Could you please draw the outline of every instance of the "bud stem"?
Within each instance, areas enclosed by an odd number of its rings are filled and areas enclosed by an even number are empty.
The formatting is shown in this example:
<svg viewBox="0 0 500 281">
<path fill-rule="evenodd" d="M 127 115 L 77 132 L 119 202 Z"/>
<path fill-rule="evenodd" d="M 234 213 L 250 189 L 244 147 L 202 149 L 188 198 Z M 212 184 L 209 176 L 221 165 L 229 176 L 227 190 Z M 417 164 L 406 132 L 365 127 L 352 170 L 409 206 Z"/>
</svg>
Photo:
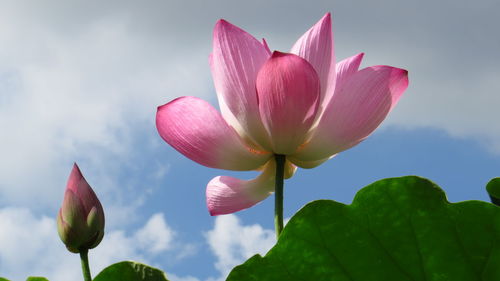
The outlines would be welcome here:
<svg viewBox="0 0 500 281">
<path fill-rule="evenodd" d="M 84 280 L 85 281 L 92 281 L 89 265 L 88 258 L 88 251 L 86 248 L 85 250 L 81 250 L 80 253 L 81 263 Z"/>
<path fill-rule="evenodd" d="M 275 188 L 275 226 L 276 238 L 278 239 L 283 229 L 283 206 L 284 172 L 284 168 L 286 159 L 286 155 L 275 155 L 276 165 Z"/>
</svg>

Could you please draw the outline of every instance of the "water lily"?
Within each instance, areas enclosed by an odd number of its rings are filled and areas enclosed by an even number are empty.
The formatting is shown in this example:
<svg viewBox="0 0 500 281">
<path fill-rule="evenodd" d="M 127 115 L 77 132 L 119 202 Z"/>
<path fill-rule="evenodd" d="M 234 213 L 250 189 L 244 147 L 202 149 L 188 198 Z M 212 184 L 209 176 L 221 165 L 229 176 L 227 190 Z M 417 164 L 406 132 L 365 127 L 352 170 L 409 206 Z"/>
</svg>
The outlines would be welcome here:
<svg viewBox="0 0 500 281">
<path fill-rule="evenodd" d="M 208 209 L 211 215 L 229 214 L 250 207 L 264 199 L 274 192 L 282 178 L 292 177 L 296 167 L 309 168 L 316 167 L 338 153 L 357 145 L 375 130 L 395 105 L 408 85 L 407 70 L 387 66 L 373 66 L 358 70 L 364 54 L 361 53 L 336 63 L 335 58 L 330 14 L 328 14 L 301 36 L 288 53 L 270 51 L 265 40 L 259 41 L 248 33 L 224 20 L 219 20 L 214 28 L 213 41 L 213 51 L 209 59 L 220 108 L 220 112 L 204 100 L 188 96 L 178 98 L 158 108 L 156 122 L 159 134 L 167 143 L 190 159 L 202 165 L 214 168 L 240 171 L 251 170 L 262 170 L 261 174 L 253 180 L 243 180 L 227 176 L 219 176 L 209 181 L 206 192 Z"/>
</svg>

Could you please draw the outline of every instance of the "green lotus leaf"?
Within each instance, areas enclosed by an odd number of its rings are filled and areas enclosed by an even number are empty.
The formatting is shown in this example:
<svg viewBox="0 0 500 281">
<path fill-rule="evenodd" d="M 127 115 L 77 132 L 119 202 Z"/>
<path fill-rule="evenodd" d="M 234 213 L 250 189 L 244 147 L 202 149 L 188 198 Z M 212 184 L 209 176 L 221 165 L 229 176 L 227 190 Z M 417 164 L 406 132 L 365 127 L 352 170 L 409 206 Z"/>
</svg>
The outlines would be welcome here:
<svg viewBox="0 0 500 281">
<path fill-rule="evenodd" d="M 500 206 L 500 178 L 494 178 L 488 183 L 486 188 L 492 202 L 493 203 L 499 206 Z"/>
<path fill-rule="evenodd" d="M 130 261 L 123 261 L 109 266 L 99 273 L 93 280 L 96 281 L 169 281 L 166 277 L 164 272 L 156 268 L 151 267 L 147 265 L 136 262 Z"/>
<path fill-rule="evenodd" d="M 254 256 L 241 265 L 233 269 L 227 280 L 232 281 L 303 280 L 369 281 L 500 281 L 500 208 L 490 203 L 478 201 L 468 201 L 457 203 L 449 203 L 446 199 L 445 193 L 436 185 L 428 180 L 413 176 L 380 180 L 360 190 L 350 206 L 330 200 L 322 200 L 311 202 L 301 209 L 287 224 L 277 244 L 263 257 L 259 255 Z"/>
</svg>

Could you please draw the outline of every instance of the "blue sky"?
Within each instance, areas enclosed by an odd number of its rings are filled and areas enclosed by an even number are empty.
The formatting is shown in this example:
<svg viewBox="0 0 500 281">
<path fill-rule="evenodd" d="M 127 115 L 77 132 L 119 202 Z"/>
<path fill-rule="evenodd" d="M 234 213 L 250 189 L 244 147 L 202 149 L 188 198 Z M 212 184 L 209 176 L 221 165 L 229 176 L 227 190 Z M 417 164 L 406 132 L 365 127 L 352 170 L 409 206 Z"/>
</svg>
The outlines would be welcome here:
<svg viewBox="0 0 500 281">
<path fill-rule="evenodd" d="M 44 275 L 54 280 L 78 280 L 80 273 L 78 257 L 65 250 L 56 233 L 55 216 L 60 206 L 67 178 L 75 160 L 102 201 L 106 213 L 107 233 L 102 243 L 90 256 L 94 273 L 112 263 L 128 259 L 145 262 L 162 268 L 173 281 L 221 280 L 230 268 L 257 252 L 264 253 L 274 242 L 272 197 L 252 208 L 230 216 L 210 217 L 205 204 L 205 186 L 214 176 L 225 175 L 253 178 L 256 172 L 237 173 L 203 167 L 185 158 L 161 140 L 156 131 L 154 120 L 157 106 L 183 95 L 197 96 L 217 104 L 207 60 L 210 51 L 212 27 L 219 18 L 224 18 L 248 31 L 258 38 L 265 37 L 272 49 L 287 51 L 299 36 L 327 12 L 332 12 L 337 60 L 365 51 L 364 67 L 383 63 L 409 70 L 410 86 L 398 105 L 381 127 L 367 140 L 314 169 L 300 170 L 285 185 L 285 217 L 289 217 L 310 200 L 326 198 L 349 203 L 358 189 L 378 179 L 408 175 L 426 176 L 443 188 L 452 202 L 471 199 L 488 200 L 484 187 L 491 178 L 500 176 L 500 94 L 499 78 L 500 42 L 496 28 L 500 23 L 500 4 L 493 0 L 476 3 L 449 1 L 395 1 L 317 1 L 313 4 L 302 1 L 248 1 L 154 1 L 138 4 L 133 1 L 110 1 L 97 5 L 84 1 L 65 2 L 49 0 L 42 3 L 35 1 L 7 1 L 0 12 L 0 173 L 0 276 L 20 281 L 29 275 Z"/>
</svg>

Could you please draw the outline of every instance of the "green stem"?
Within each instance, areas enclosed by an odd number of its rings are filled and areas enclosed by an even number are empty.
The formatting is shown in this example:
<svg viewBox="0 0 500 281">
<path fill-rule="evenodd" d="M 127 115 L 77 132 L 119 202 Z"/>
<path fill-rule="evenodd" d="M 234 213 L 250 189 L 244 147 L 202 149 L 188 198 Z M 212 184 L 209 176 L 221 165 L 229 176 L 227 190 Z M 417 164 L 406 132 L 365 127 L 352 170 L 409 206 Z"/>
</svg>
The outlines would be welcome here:
<svg viewBox="0 0 500 281">
<path fill-rule="evenodd" d="M 275 155 L 276 165 L 275 189 L 275 224 L 276 238 L 278 239 L 283 229 L 283 200 L 284 178 L 284 171 L 286 156 L 284 155 Z"/>
<path fill-rule="evenodd" d="M 81 250 L 80 253 L 81 262 L 82 270 L 84 278 L 84 281 L 92 281 L 89 265 L 88 258 L 88 251 L 87 249 L 85 250 Z"/>
</svg>

